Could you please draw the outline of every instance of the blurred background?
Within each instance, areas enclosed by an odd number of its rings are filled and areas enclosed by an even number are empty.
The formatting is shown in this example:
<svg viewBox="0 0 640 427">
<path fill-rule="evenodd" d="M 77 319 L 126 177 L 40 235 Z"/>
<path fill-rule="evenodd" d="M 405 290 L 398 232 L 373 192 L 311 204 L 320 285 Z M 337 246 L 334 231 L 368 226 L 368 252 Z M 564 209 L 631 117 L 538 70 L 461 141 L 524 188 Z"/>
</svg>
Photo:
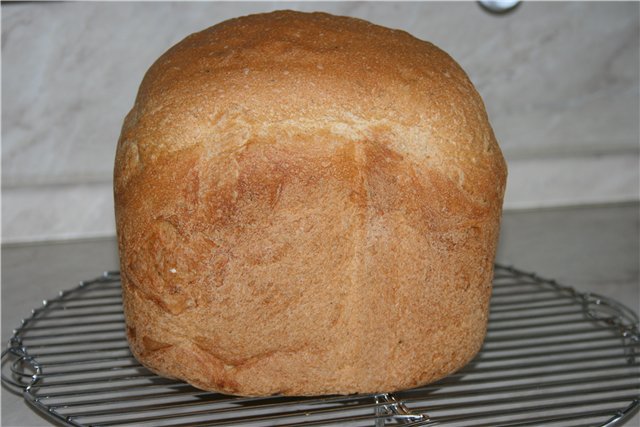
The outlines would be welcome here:
<svg viewBox="0 0 640 427">
<path fill-rule="evenodd" d="M 278 9 L 317 10 L 363 18 L 382 25 L 405 30 L 420 38 L 433 42 L 454 57 L 467 72 L 484 99 L 493 126 L 510 168 L 505 210 L 514 210 L 639 201 L 639 4 L 635 2 L 564 2 L 524 3 L 507 15 L 490 15 L 475 2 L 427 3 L 310 2 L 164 3 L 2 3 L 2 243 L 114 236 L 112 170 L 116 143 L 125 114 L 129 111 L 144 73 L 158 56 L 189 34 L 235 16 Z"/>
</svg>

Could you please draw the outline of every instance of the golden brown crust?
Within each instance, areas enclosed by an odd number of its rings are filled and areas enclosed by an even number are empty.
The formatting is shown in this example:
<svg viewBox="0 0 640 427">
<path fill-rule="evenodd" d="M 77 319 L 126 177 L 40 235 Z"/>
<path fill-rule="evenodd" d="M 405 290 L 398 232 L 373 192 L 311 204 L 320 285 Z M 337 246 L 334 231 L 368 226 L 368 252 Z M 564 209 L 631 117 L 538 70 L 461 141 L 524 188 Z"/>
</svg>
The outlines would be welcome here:
<svg viewBox="0 0 640 427">
<path fill-rule="evenodd" d="M 507 170 L 479 96 L 460 67 L 441 50 L 410 35 L 351 18 L 285 11 L 233 19 L 188 37 L 159 58 L 145 76 L 134 107 L 125 120 L 116 156 L 114 192 L 128 337 L 135 357 L 160 375 L 182 378 L 200 388 L 244 395 L 290 394 L 295 395 L 391 391 L 434 381 L 462 367 L 478 352 L 485 334 L 493 263 Z"/>
</svg>

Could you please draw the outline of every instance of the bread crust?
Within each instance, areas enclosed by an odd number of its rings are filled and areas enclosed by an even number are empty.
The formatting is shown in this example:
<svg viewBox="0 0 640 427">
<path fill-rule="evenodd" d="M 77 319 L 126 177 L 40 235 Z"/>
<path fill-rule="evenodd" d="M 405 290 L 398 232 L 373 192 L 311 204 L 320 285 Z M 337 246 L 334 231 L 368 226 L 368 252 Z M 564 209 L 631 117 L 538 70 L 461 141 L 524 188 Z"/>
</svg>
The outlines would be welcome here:
<svg viewBox="0 0 640 427">
<path fill-rule="evenodd" d="M 160 375 L 182 379 L 199 388 L 241 395 L 306 395 L 387 392 L 429 383 L 460 369 L 477 353 L 485 336 L 493 268 L 507 169 L 478 93 L 460 67 L 443 51 L 402 31 L 386 29 L 361 20 L 318 13 L 281 11 L 232 19 L 187 37 L 159 58 L 144 77 L 134 107 L 125 119 L 116 154 L 114 189 L 127 335 L 132 352 L 141 363 Z"/>
</svg>

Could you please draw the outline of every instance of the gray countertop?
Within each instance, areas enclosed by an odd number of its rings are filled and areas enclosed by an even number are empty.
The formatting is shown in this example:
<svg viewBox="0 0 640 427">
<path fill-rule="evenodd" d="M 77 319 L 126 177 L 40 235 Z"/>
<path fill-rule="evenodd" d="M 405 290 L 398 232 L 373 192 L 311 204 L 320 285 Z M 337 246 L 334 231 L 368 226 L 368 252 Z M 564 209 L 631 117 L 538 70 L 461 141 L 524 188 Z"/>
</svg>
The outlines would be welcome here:
<svg viewBox="0 0 640 427">
<path fill-rule="evenodd" d="M 497 261 L 526 271 L 530 271 L 585 292 L 595 292 L 623 302 L 637 313 L 640 309 L 639 271 L 640 207 L 637 203 L 611 205 L 508 212 L 504 215 Z M 28 317 L 32 308 L 38 307 L 43 299 L 54 297 L 58 291 L 75 286 L 79 281 L 94 278 L 103 271 L 118 269 L 118 257 L 114 238 L 94 240 L 14 245 L 2 245 L 2 341 L 6 342 L 22 317 Z M 27 407 L 20 396 L 14 395 L 2 389 L 2 426 L 45 426 L 51 424 Z M 640 419 L 637 415 L 625 425 L 640 426 Z"/>
</svg>

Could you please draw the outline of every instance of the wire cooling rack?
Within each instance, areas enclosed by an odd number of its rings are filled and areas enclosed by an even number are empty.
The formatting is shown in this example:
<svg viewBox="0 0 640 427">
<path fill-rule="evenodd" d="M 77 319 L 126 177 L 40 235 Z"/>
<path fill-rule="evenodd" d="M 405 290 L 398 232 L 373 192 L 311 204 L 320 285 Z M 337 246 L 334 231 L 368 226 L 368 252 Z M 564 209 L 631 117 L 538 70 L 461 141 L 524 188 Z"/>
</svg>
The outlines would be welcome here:
<svg viewBox="0 0 640 427">
<path fill-rule="evenodd" d="M 265 426 L 329 425 L 362 426 L 547 426 L 620 426 L 640 405 L 640 338 L 637 315 L 619 303 L 597 295 L 580 293 L 551 281 L 508 267 L 496 266 L 488 334 L 481 353 L 464 369 L 432 385 L 391 394 L 311 397 L 300 398 L 282 397 L 252 398 L 236 397 L 201 391 L 181 382 L 158 377 L 141 366 L 131 355 L 126 342 L 121 304 L 121 287 L 118 272 L 107 273 L 43 303 L 15 332 L 2 356 L 2 381 L 8 387 L 23 394 L 26 401 L 58 423 L 74 426 L 213 426 L 232 425 Z"/>
</svg>

